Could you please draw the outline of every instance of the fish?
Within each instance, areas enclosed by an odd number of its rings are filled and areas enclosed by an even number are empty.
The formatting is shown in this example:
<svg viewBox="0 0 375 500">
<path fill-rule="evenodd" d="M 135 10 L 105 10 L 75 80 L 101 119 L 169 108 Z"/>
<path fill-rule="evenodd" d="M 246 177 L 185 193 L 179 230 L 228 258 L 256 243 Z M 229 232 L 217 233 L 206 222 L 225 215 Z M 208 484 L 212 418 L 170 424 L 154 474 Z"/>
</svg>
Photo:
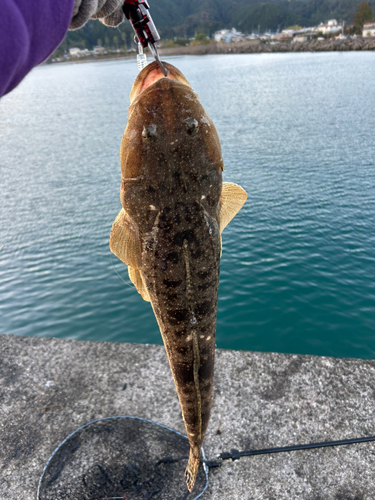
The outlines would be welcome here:
<svg viewBox="0 0 375 500">
<path fill-rule="evenodd" d="M 122 207 L 112 226 L 109 243 L 110 249 L 128 268 L 129 277 L 144 300 L 151 303 L 163 340 L 175 384 L 190 447 L 188 463 L 185 473 L 187 488 L 193 490 L 200 462 L 202 442 L 209 422 L 213 387 L 216 323 L 222 231 L 243 206 L 248 195 L 239 185 L 221 181 L 224 167 L 219 137 L 211 120 L 200 103 L 197 95 L 183 74 L 173 65 L 163 62 L 168 73 L 166 78 L 157 63 L 153 62 L 139 73 L 131 90 L 128 122 L 122 139 L 120 151 L 121 167 L 121 181 L 120 198 Z"/>
</svg>

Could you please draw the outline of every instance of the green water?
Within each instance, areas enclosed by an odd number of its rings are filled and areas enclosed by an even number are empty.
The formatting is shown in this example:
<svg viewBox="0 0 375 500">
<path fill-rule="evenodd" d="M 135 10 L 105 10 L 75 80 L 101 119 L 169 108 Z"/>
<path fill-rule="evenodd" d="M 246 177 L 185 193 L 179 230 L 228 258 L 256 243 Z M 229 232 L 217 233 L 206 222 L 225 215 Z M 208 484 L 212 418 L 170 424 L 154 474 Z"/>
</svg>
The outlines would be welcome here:
<svg viewBox="0 0 375 500">
<path fill-rule="evenodd" d="M 245 207 L 224 232 L 218 311 L 217 346 L 225 348 L 375 358 L 375 112 L 375 53 L 287 54 L 185 57 L 169 59 L 188 77 L 218 129 L 226 168 L 224 180 L 241 184 L 249 194 Z M 119 196 L 120 179 L 119 146 L 127 118 L 128 95 L 136 73 L 135 61 L 44 66 L 34 70 L 16 90 L 0 101 L 0 183 L 2 198 L 0 213 L 0 333 L 52 336 L 87 340 L 162 343 L 150 305 L 142 300 L 130 283 L 125 266 L 109 253 L 108 238 L 113 220 L 120 209 Z"/>
</svg>

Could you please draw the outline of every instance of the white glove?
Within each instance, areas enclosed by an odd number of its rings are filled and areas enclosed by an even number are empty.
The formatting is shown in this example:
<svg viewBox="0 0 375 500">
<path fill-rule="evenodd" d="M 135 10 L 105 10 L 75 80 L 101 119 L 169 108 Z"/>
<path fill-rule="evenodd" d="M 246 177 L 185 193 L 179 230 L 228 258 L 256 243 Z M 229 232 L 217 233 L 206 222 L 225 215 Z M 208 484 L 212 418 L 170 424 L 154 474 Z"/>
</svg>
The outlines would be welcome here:
<svg viewBox="0 0 375 500">
<path fill-rule="evenodd" d="M 118 25 L 123 21 L 125 16 L 122 9 L 125 0 L 75 0 L 72 17 L 69 27 L 70 30 L 75 30 L 80 28 L 85 25 L 90 18 L 97 19 L 99 18 L 102 23 L 108 26 L 112 26 L 113 27 Z"/>
</svg>

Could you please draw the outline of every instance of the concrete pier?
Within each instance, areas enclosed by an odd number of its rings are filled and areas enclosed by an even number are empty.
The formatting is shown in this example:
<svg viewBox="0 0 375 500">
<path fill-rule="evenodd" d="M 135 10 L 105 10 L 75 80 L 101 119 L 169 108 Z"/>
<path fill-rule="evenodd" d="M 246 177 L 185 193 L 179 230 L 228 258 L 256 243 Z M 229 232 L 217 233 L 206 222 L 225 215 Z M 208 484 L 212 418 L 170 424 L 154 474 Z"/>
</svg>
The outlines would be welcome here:
<svg viewBox="0 0 375 500">
<path fill-rule="evenodd" d="M 47 338 L 0 336 L 0 500 L 35 500 L 38 482 L 44 466 L 53 451 L 62 440 L 81 425 L 98 418 L 119 415 L 129 415 L 143 417 L 184 432 L 179 405 L 164 348 L 159 346 L 69 341 Z M 267 353 L 244 352 L 217 350 L 214 397 L 211 420 L 204 444 L 207 457 L 212 460 L 222 451 L 255 449 L 375 435 L 375 361 Z M 236 461 L 227 460 L 218 468 L 210 469 L 209 488 L 201 499 L 260 500 L 373 500 L 375 496 L 375 443 L 364 443 L 338 447 L 242 458 Z"/>
</svg>

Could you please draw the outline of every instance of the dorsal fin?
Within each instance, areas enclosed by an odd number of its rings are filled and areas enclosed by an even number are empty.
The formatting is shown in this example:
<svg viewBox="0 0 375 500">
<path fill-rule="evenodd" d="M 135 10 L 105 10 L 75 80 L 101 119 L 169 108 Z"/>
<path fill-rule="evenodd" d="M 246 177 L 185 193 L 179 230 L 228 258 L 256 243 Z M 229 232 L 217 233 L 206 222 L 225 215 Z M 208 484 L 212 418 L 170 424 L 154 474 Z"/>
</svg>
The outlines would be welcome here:
<svg viewBox="0 0 375 500">
<path fill-rule="evenodd" d="M 144 300 L 150 302 L 149 295 L 145 286 L 141 275 L 139 269 L 141 265 L 141 242 L 137 226 L 132 221 L 123 208 L 119 213 L 114 222 L 112 228 L 109 244 L 111 251 L 122 261 L 128 265 L 128 269 L 129 277 Z"/>
<path fill-rule="evenodd" d="M 219 217 L 219 223 L 220 233 L 221 233 L 242 207 L 247 199 L 247 195 L 244 189 L 238 185 L 233 183 L 224 182 L 222 187 L 222 191 L 220 200 Z"/>
<path fill-rule="evenodd" d="M 132 221 L 124 209 L 122 209 L 117 216 L 113 224 L 109 242 L 110 250 L 124 263 L 137 269 L 141 266 L 141 242 L 137 226 Z"/>
</svg>

